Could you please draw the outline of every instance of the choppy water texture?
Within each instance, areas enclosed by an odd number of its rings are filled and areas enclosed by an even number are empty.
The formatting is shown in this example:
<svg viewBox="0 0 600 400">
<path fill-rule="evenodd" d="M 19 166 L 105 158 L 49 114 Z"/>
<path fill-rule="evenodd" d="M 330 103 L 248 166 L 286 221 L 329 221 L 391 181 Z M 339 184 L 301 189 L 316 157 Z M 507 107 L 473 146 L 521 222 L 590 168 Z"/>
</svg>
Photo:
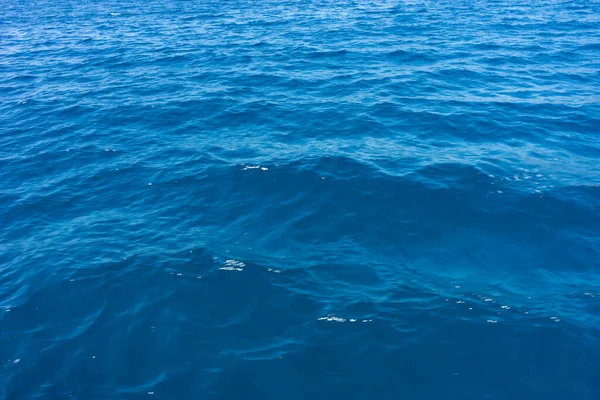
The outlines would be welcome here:
<svg viewBox="0 0 600 400">
<path fill-rule="evenodd" d="M 197 1 L 0 1 L 0 398 L 7 399 L 445 399 L 600 399 L 600 4 L 596 1 Z"/>
</svg>

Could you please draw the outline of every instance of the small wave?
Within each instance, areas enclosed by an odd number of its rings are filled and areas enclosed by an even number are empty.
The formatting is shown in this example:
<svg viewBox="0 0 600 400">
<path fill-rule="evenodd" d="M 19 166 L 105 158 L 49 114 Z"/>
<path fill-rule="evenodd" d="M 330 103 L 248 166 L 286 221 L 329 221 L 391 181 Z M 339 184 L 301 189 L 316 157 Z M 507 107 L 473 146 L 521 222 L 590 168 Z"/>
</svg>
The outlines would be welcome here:
<svg viewBox="0 0 600 400">
<path fill-rule="evenodd" d="M 339 50 L 326 50 L 316 51 L 312 52 L 307 55 L 308 58 L 334 58 L 347 56 L 350 52 L 350 51 L 343 49 Z"/>
</svg>

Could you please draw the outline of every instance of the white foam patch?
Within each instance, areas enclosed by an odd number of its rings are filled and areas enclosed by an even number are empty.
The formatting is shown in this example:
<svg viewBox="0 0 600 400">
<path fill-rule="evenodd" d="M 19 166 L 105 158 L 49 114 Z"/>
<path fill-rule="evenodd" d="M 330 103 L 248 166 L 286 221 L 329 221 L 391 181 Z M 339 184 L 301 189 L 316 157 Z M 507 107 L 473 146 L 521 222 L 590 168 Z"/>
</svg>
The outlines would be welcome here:
<svg viewBox="0 0 600 400">
<path fill-rule="evenodd" d="M 322 316 L 316 319 L 320 321 L 336 322 L 341 323 L 348 322 L 353 323 L 358 322 L 360 321 L 364 323 L 371 322 L 374 320 L 370 319 L 364 319 L 362 320 L 354 318 L 349 318 L 349 319 L 332 315 Z"/>
<path fill-rule="evenodd" d="M 269 170 L 267 167 L 259 165 L 243 165 L 242 171 L 243 169 L 243 171 L 255 169 L 259 169 L 263 171 L 267 171 Z"/>
<path fill-rule="evenodd" d="M 220 270 L 233 271 L 243 271 L 243 269 L 246 265 L 246 264 L 240 261 L 235 260 L 231 259 L 227 259 L 229 260 L 226 260 L 221 268 L 219 268 Z"/>
<path fill-rule="evenodd" d="M 322 320 L 332 322 L 346 322 L 346 319 L 344 318 L 338 317 L 334 315 L 330 315 L 332 316 L 321 317 L 317 319 L 320 320 Z"/>
</svg>

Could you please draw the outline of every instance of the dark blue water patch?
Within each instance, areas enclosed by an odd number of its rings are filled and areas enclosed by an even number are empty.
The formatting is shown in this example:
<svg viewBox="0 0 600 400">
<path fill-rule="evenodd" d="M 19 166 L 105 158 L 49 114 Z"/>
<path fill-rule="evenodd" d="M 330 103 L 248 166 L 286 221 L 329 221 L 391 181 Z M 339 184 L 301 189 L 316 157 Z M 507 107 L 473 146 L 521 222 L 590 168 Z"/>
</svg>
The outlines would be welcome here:
<svg viewBox="0 0 600 400">
<path fill-rule="evenodd" d="M 432 63 L 436 61 L 436 59 L 423 54 L 417 51 L 394 50 L 386 54 L 391 58 L 391 59 L 398 63 L 402 65 L 407 64 L 425 64 Z"/>
<path fill-rule="evenodd" d="M 0 355 L 0 399 L 54 398 L 93 399 L 165 398 L 250 399 L 301 398 L 598 399 L 600 324 L 600 172 L 599 39 L 600 9 L 591 1 L 405 3 L 401 2 L 261 1 L 140 3 L 135 1 L 90 3 L 39 0 L 3 3 L 0 66 Z"/>
</svg>

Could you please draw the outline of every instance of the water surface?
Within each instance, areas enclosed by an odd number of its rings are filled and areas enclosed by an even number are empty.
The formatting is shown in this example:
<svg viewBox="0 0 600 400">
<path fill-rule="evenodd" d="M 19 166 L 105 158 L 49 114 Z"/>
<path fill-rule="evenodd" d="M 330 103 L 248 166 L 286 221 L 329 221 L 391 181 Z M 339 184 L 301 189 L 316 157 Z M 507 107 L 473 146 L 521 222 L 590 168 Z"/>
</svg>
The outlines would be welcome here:
<svg viewBox="0 0 600 400">
<path fill-rule="evenodd" d="M 600 4 L 596 1 L 239 1 L 0 1 L 0 389 L 0 398 L 7 399 L 493 399 L 598 400 L 600 393 Z"/>
</svg>

